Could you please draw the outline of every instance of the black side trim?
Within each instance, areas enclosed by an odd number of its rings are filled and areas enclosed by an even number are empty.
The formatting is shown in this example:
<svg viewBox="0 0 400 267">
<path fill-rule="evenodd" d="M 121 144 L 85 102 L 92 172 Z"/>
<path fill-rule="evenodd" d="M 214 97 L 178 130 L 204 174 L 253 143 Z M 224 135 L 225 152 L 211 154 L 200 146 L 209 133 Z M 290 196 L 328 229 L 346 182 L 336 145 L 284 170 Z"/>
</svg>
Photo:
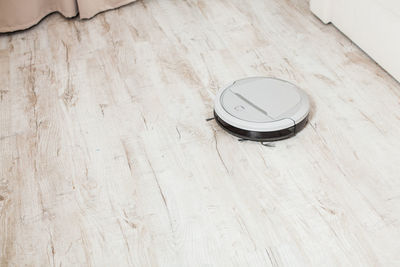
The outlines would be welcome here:
<svg viewBox="0 0 400 267">
<path fill-rule="evenodd" d="M 229 133 L 240 138 L 247 140 L 262 142 L 265 141 L 276 141 L 285 139 L 289 138 L 293 136 L 300 131 L 305 127 L 308 121 L 308 116 L 299 123 L 291 127 L 277 131 L 269 132 L 260 132 L 244 130 L 233 126 L 223 121 L 214 111 L 214 116 L 218 124 L 225 130 Z"/>
</svg>

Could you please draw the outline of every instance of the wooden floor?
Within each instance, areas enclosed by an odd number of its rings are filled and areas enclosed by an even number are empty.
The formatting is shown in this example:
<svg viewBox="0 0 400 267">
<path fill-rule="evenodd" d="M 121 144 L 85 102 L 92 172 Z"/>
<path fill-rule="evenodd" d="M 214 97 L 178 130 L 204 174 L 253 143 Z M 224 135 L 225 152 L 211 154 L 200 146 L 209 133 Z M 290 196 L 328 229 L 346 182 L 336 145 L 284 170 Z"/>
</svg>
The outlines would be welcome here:
<svg viewBox="0 0 400 267">
<path fill-rule="evenodd" d="M 400 85 L 331 25 L 325 26 L 309 12 L 307 0 L 143 0 L 119 9 L 101 14 L 90 20 L 67 20 L 54 13 L 30 30 L 0 36 L 0 266 L 400 266 Z M 289 80 L 305 90 L 312 99 L 312 117 L 307 127 L 294 138 L 276 143 L 274 147 L 265 147 L 257 143 L 241 142 L 221 130 L 215 122 L 205 122 L 213 114 L 213 98 L 218 89 L 234 80 L 249 76 L 271 76 Z"/>
</svg>

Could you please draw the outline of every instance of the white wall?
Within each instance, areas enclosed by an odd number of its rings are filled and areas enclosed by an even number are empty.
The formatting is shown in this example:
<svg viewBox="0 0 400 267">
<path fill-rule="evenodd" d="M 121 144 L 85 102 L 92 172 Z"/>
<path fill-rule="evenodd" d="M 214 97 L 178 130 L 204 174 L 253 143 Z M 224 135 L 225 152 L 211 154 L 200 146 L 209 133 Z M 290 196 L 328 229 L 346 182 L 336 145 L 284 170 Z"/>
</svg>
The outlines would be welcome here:
<svg viewBox="0 0 400 267">
<path fill-rule="evenodd" d="M 379 64 L 400 82 L 400 0 L 310 0 L 310 5 L 311 11 L 315 14 L 325 23 L 331 22 L 374 59 Z"/>
</svg>

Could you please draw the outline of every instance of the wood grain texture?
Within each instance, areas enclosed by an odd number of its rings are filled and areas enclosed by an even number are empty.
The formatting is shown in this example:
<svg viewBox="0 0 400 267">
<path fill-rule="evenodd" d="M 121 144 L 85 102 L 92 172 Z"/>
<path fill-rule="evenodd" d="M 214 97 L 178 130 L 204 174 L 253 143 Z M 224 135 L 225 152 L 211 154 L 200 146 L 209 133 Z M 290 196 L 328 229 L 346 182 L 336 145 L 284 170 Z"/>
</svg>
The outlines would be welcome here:
<svg viewBox="0 0 400 267">
<path fill-rule="evenodd" d="M 67 20 L 53 14 L 31 30 L 0 36 L 0 266 L 400 266 L 400 85 L 332 26 L 325 26 L 309 12 L 307 0 L 212 0 L 143 0 L 128 6 L 99 15 L 90 21 Z M 250 142 L 242 143 L 205 119 L 212 116 L 213 98 L 218 89 L 231 81 L 248 76 L 271 76 L 291 81 L 308 92 L 312 100 L 313 111 L 309 125 L 295 137 L 266 147 Z"/>
</svg>

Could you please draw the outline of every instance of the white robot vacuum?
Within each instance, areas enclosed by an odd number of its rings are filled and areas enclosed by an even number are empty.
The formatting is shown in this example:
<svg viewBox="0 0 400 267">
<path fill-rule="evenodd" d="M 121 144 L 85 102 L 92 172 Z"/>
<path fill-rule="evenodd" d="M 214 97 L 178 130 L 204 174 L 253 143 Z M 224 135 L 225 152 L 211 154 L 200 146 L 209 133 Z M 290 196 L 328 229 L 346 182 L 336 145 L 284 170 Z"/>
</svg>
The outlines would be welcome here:
<svg viewBox="0 0 400 267">
<path fill-rule="evenodd" d="M 264 142 L 282 140 L 294 136 L 307 124 L 310 107 L 310 103 L 307 94 L 291 83 L 278 79 L 262 77 L 253 77 L 236 81 L 219 91 L 215 100 L 214 117 L 218 124 L 225 130 L 231 134 L 238 137 L 242 140 L 248 140 Z"/>
</svg>

